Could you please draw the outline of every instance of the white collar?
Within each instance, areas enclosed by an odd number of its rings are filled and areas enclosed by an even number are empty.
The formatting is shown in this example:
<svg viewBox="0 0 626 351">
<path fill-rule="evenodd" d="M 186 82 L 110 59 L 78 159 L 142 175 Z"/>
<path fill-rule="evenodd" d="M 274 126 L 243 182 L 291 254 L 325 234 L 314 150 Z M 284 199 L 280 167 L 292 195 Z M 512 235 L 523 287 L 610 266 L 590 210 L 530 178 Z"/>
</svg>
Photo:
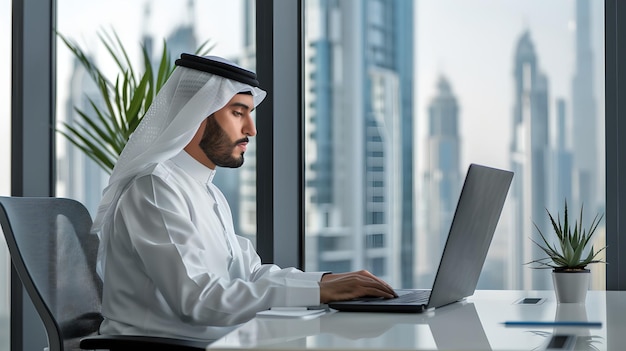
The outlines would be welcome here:
<svg viewBox="0 0 626 351">
<path fill-rule="evenodd" d="M 195 179 L 204 184 L 208 184 L 212 182 L 215 175 L 216 171 L 215 169 L 211 169 L 201 163 L 195 159 L 184 150 L 182 151 L 170 160 L 191 175 Z"/>
</svg>

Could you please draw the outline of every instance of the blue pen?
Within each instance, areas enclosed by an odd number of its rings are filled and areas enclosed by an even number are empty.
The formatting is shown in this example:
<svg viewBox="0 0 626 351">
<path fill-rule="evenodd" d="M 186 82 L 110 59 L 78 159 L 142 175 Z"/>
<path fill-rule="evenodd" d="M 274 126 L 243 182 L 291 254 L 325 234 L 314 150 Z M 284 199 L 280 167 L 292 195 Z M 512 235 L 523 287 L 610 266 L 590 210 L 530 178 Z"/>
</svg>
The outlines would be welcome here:
<svg viewBox="0 0 626 351">
<path fill-rule="evenodd" d="M 602 327 L 602 322 L 573 321 L 507 321 L 503 323 L 506 326 L 556 326 L 579 327 Z"/>
</svg>

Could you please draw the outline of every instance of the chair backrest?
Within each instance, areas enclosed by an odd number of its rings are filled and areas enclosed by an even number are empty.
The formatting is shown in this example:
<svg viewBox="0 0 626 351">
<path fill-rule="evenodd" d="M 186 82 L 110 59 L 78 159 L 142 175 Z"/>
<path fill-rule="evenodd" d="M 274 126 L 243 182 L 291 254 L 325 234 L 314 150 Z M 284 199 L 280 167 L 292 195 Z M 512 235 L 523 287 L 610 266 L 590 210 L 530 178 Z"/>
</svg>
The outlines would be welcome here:
<svg viewBox="0 0 626 351">
<path fill-rule="evenodd" d="M 79 339 L 85 336 L 95 334 L 102 320 L 100 313 L 102 288 L 102 283 L 95 270 L 98 245 L 98 237 L 89 233 L 92 222 L 90 214 L 81 203 L 71 199 L 47 197 L 0 197 L 0 223 L 5 236 L 12 262 L 46 329 L 50 351 L 58 351 L 79 349 Z"/>
</svg>

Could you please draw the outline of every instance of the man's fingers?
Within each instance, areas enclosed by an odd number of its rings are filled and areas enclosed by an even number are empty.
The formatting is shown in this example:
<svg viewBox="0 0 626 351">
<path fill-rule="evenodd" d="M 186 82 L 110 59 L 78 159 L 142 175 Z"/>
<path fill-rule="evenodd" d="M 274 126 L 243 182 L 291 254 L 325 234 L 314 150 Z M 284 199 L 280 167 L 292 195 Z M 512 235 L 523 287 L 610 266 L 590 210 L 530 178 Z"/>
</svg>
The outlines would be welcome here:
<svg viewBox="0 0 626 351">
<path fill-rule="evenodd" d="M 370 274 L 371 275 L 362 275 L 353 277 L 357 280 L 355 287 L 362 287 L 366 290 L 359 296 L 377 296 L 389 298 L 395 297 L 397 296 L 394 290 L 382 281 L 378 279 Z"/>
<path fill-rule="evenodd" d="M 333 300 L 342 300 L 360 297 L 369 296 L 388 298 L 398 297 L 395 291 L 385 282 L 369 272 L 370 271 L 363 270 L 356 272 L 333 274 L 328 274 L 320 283 L 321 290 L 320 295 L 321 302 L 325 302 Z"/>
<path fill-rule="evenodd" d="M 356 273 L 373 279 L 387 288 L 386 290 L 390 293 L 393 294 L 394 298 L 397 295 L 394 290 L 388 283 L 366 270 L 362 270 Z"/>
</svg>

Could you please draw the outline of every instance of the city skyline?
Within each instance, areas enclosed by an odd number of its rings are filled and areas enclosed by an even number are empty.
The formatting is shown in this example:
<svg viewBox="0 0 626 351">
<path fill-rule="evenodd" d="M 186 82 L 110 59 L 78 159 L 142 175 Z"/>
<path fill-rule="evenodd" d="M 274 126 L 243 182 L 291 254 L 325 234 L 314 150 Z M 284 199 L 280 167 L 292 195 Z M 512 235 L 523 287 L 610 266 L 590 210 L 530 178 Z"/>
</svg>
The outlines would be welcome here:
<svg viewBox="0 0 626 351">
<path fill-rule="evenodd" d="M 508 118 L 513 100 L 510 60 L 513 54 L 512 43 L 524 28 L 528 29 L 535 40 L 544 70 L 549 73 L 553 82 L 552 97 L 569 97 L 570 82 L 573 71 L 573 52 L 574 0 L 564 0 L 545 2 L 540 0 L 508 2 L 504 6 L 500 0 L 482 0 L 475 2 L 459 0 L 419 1 L 415 5 L 416 76 L 415 103 L 417 116 L 425 116 L 427 103 L 436 93 L 436 82 L 440 74 L 446 74 L 459 96 L 459 105 L 465 120 L 459 128 L 464 132 L 460 135 L 464 145 L 472 145 L 472 149 L 464 148 L 461 158 L 464 166 L 471 162 L 481 162 L 506 167 L 508 162 L 505 150 L 494 152 L 493 144 L 479 142 L 485 133 L 481 126 L 487 125 L 497 130 L 510 131 Z M 136 7 L 123 6 L 128 9 L 120 15 L 116 9 L 127 3 L 122 0 L 86 3 L 75 0 L 58 1 L 59 29 L 74 38 L 71 33 L 82 33 L 74 39 L 95 46 L 97 29 L 116 28 L 125 43 L 140 43 L 142 32 L 141 14 L 144 2 L 138 3 Z M 212 6 L 228 7 L 227 13 L 241 15 L 243 6 L 239 1 L 225 2 L 196 0 L 196 15 L 199 33 L 207 33 L 216 45 L 215 54 L 234 56 L 242 46 L 243 29 L 239 22 L 223 16 L 221 11 L 209 11 Z M 184 18 L 185 6 L 179 6 L 180 13 L 167 13 L 171 6 L 163 6 L 167 0 L 152 1 L 156 26 L 155 37 L 163 37 Z M 10 59 L 5 56 L 0 59 L 0 77 L 6 83 L 0 86 L 0 102 L 6 111 L 2 118 L 2 123 L 9 123 L 10 109 Z M 593 51 L 603 53 L 603 4 L 592 8 L 591 26 L 594 31 L 591 37 L 602 39 L 593 41 Z M 69 77 L 70 53 L 58 46 L 58 82 L 66 81 Z M 604 96 L 603 69 L 604 61 L 598 56 L 594 65 L 597 96 Z M 9 168 L 9 128 L 1 128 L 5 147 L 0 148 L 0 164 Z M 488 65 L 481 61 L 482 55 L 464 55 L 464 51 L 473 52 L 481 50 L 498 59 Z M 0 194 L 9 194 L 9 175 L 4 172 L 0 175 Z M 10 34 L 10 2 L 6 11 L 0 11 L 0 21 Z M 424 117 L 416 122 L 417 136 L 423 141 Z M 10 51 L 10 36 L 0 36 L 0 47 Z M 604 114 L 604 99 L 597 99 L 598 116 Z M 482 98 L 477 98 L 476 83 L 482 82 L 481 87 L 485 90 Z M 485 122 L 485 116 L 502 115 L 501 120 Z M 508 132 L 492 135 L 499 140 L 508 137 Z M 59 91 L 58 101 L 64 101 L 68 97 Z M 603 134 L 603 118 L 597 131 Z M 163 20 L 167 14 L 177 20 Z M 128 44 L 131 57 L 134 50 Z M 83 28 L 93 28 L 90 32 Z"/>
<path fill-rule="evenodd" d="M 467 76 L 459 73 L 456 60 L 449 59 L 458 57 L 466 60 L 460 60 L 462 64 L 461 72 L 468 74 L 476 74 L 474 67 L 471 67 L 472 57 L 457 55 L 446 56 L 447 60 L 455 63 L 445 69 L 437 70 L 420 70 L 420 58 L 427 62 L 437 57 L 436 53 L 428 52 L 428 55 L 418 55 L 422 51 L 428 51 L 423 47 L 428 47 L 430 40 L 424 39 L 424 44 L 420 40 L 419 35 L 415 40 L 417 48 L 418 57 L 416 61 L 416 75 L 419 79 L 416 80 L 417 92 L 415 115 L 417 118 L 416 123 L 416 153 L 414 157 L 418 162 L 417 168 L 419 169 L 419 163 L 425 161 L 424 152 L 427 148 L 424 147 L 424 134 L 426 130 L 424 122 L 427 118 L 427 113 L 423 111 L 428 104 L 420 105 L 420 98 L 432 99 L 433 96 L 432 91 L 436 86 L 433 81 L 430 88 L 424 92 L 419 87 L 420 84 L 424 84 L 432 74 L 444 74 L 448 77 L 458 99 L 459 111 L 459 129 L 462 131 L 459 136 L 461 148 L 461 162 L 460 169 L 465 169 L 468 162 L 474 162 L 482 163 L 504 168 L 508 168 L 508 147 L 510 143 L 510 136 L 506 136 L 508 132 L 492 133 L 486 132 L 483 127 L 486 125 L 499 130 L 499 125 L 508 126 L 512 118 L 513 100 L 512 87 L 510 96 L 503 93 L 505 85 L 513 86 L 512 61 L 513 55 L 511 54 L 505 59 L 506 63 L 493 64 L 488 65 L 495 73 L 500 72 L 500 74 L 493 74 L 499 78 L 498 84 L 489 84 L 489 74 L 484 74 L 485 80 L 478 83 L 476 88 L 472 89 L 460 89 L 459 86 L 463 87 L 467 84 L 472 84 L 473 80 L 468 78 L 461 78 Z M 545 37 L 552 38 L 541 31 L 541 35 L 533 35 L 533 29 L 529 23 L 528 27 L 520 26 L 521 30 L 514 36 L 514 40 L 506 45 L 497 45 L 491 42 L 492 50 L 488 54 L 482 55 L 475 55 L 484 64 L 487 59 L 491 60 L 495 57 L 497 62 L 498 56 L 506 52 L 514 52 L 515 42 L 523 33 L 529 33 L 535 44 L 538 57 L 541 63 L 539 68 L 549 79 L 550 83 L 550 87 L 547 107 L 550 111 L 550 124 L 554 120 L 557 113 L 553 112 L 557 105 L 555 101 L 558 99 L 570 100 L 570 96 L 569 92 L 571 83 L 572 72 L 566 73 L 561 77 L 554 74 L 547 66 L 553 61 L 549 52 L 544 55 L 540 50 L 545 47 Z M 449 19 L 453 24 L 446 21 L 440 21 L 432 28 L 428 32 L 436 32 L 439 30 L 451 32 L 455 41 L 449 40 L 439 40 L 438 45 L 449 42 L 449 46 L 458 47 L 460 42 L 465 44 L 472 41 L 464 39 L 458 35 L 463 32 L 454 28 L 454 25 L 463 26 L 463 22 L 456 23 L 457 18 L 453 16 Z M 558 32 L 569 37 L 573 36 L 571 18 L 574 18 L 574 12 L 560 17 L 561 21 L 553 21 L 560 24 Z M 495 119 L 490 115 L 485 112 L 477 113 L 473 108 L 474 103 L 477 103 L 484 107 L 486 112 L 490 109 L 500 109 L 499 105 L 504 105 L 503 112 L 494 114 L 502 117 Z M 230 39 L 214 39 L 219 46 L 223 42 L 227 42 L 233 51 L 230 55 L 221 54 L 225 56 L 237 56 L 238 51 L 233 43 L 243 39 L 242 33 L 239 40 L 232 40 L 232 35 L 225 36 Z M 420 18 L 429 16 L 422 12 L 427 12 L 426 10 L 420 11 L 420 7 L 416 6 L 416 12 L 415 21 L 418 28 L 417 33 L 420 33 L 419 27 L 423 30 L 430 28 L 426 25 L 420 26 Z M 143 26 L 147 24 L 140 20 L 133 22 L 140 29 L 135 31 L 129 31 L 123 30 L 124 33 L 131 32 L 139 38 L 144 34 Z M 564 45 L 565 48 L 557 47 L 551 49 L 555 50 L 565 50 L 569 52 L 562 55 L 566 57 L 573 56 L 573 43 L 568 45 Z M 184 23 L 189 20 L 184 18 L 185 8 L 181 5 L 180 10 L 182 18 L 179 22 L 173 22 L 169 29 L 171 30 L 174 25 Z M 499 101 L 496 99 L 489 99 L 489 94 L 496 90 L 500 97 Z M 64 85 L 61 82 L 64 70 L 63 65 L 59 66 L 59 85 Z M 467 98 L 478 92 L 482 94 L 479 98 L 473 99 Z M 63 24 L 63 12 L 61 8 L 59 10 L 59 21 Z M 488 148 L 489 153 L 484 155 L 480 154 L 481 148 Z M 63 101 L 62 87 L 59 90 L 58 101 Z M 195 5 L 200 8 L 199 4 L 207 5 L 208 1 L 198 1 Z M 486 122 L 476 122 L 487 116 L 492 117 Z M 562 37 L 560 37 L 559 43 L 562 44 L 569 42 Z M 60 110 L 58 116 L 62 115 L 63 104 L 58 104 Z M 238 6 L 239 11 L 237 15 L 243 17 L 243 10 Z M 419 170 L 416 174 L 415 179 L 419 178 L 423 172 Z M 479 127 L 474 132 L 472 126 L 467 126 L 468 121 L 475 127 Z M 565 65 L 558 67 L 564 72 L 568 72 L 568 69 L 564 69 Z M 483 5 L 490 3 L 494 4 L 494 1 L 482 1 Z M 480 37 L 480 31 L 477 33 L 473 33 L 473 37 Z M 509 67 L 509 68 L 498 71 L 497 67 Z M 152 14 L 157 18 L 156 22 L 158 22 L 158 11 Z M 573 1 L 565 2 L 573 8 Z M 140 6 L 138 10 L 141 15 L 144 8 Z M 127 37 L 122 37 L 122 42 L 127 42 Z M 93 38 L 84 40 L 87 42 L 93 42 Z M 441 49 L 441 52 L 445 52 L 449 47 Z M 491 135 L 488 139 L 484 138 L 484 135 Z M 505 129 L 501 131 L 507 131 L 512 128 L 508 127 Z M 472 140 L 475 138 L 480 138 L 478 142 Z M 72 2 L 62 3 L 68 6 Z M 596 73 L 604 70 L 595 69 Z M 558 93 L 559 90 L 564 90 L 562 94 Z M 433 6 L 432 3 L 427 3 L 428 6 Z M 203 33 L 203 28 L 197 30 Z M 503 71 L 508 72 L 506 75 L 502 74 Z M 483 29 L 489 29 L 488 25 L 485 28 L 479 27 Z M 169 32 L 161 35 L 168 36 Z M 603 88 L 601 83 L 596 85 Z M 482 41 L 489 41 L 486 37 Z M 566 59 L 573 62 L 573 59 L 569 58 Z M 518 27 L 512 24 L 511 28 Z M 562 27 L 567 27 L 564 32 Z M 159 34 L 154 34 L 157 39 Z M 595 40 L 593 45 L 598 45 Z M 597 96 L 603 96 L 599 92 Z M 597 63 L 603 60 L 596 60 Z M 63 55 L 59 51 L 59 56 Z M 241 34 L 242 29 L 238 30 Z M 224 52 L 229 51 L 225 48 Z M 452 4 L 449 0 L 447 3 Z M 59 62 L 63 61 L 59 58 Z M 600 127 L 599 130 L 604 131 Z M 161 30 L 165 27 L 160 27 Z M 597 35 L 592 37 L 597 38 Z M 561 11 L 565 13 L 568 11 Z M 233 25 L 236 27 L 240 25 Z M 72 61 L 68 59 L 67 62 Z"/>
<path fill-rule="evenodd" d="M 461 0 L 443 0 L 439 1 L 417 1 L 415 7 L 415 61 L 414 65 L 415 83 L 414 105 L 416 180 L 423 176 L 427 134 L 428 107 L 437 93 L 437 83 L 441 75 L 446 76 L 457 100 L 459 117 L 460 171 L 465 170 L 470 162 L 480 163 L 510 169 L 510 149 L 514 102 L 514 57 L 515 45 L 524 32 L 528 32 L 534 44 L 541 72 L 549 79 L 548 104 L 550 131 L 554 132 L 556 123 L 562 126 L 564 115 L 572 112 L 572 82 L 575 71 L 575 1 L 569 0 L 504 2 L 500 0 L 483 0 L 472 2 Z M 134 50 L 132 43 L 140 44 L 144 25 L 142 21 L 143 1 L 132 8 L 121 0 L 98 3 L 73 1 L 58 1 L 59 29 L 88 48 L 95 47 L 97 30 L 113 26 L 128 46 L 130 56 L 138 57 L 138 44 Z M 243 4 L 237 1 L 206 1 L 196 1 L 196 20 L 198 34 L 206 35 L 217 47 L 212 53 L 228 57 L 238 57 L 243 44 L 243 25 L 233 17 L 243 17 Z M 598 141 L 604 140 L 604 78 L 603 3 L 592 2 L 591 30 L 596 108 Z M 153 1 L 154 38 L 166 37 L 174 27 L 185 21 L 185 6 L 179 5 L 180 12 L 164 12 L 166 0 Z M 69 95 L 64 90 L 71 75 L 71 55 L 60 43 L 57 48 L 58 64 L 57 118 L 66 114 L 63 106 Z M 10 57 L 0 59 L 0 103 L 6 111 L 0 115 L 0 122 L 5 126 L 10 123 Z M 10 170 L 10 128 L 0 128 L 0 168 Z M 10 34 L 10 1 L 5 11 L 0 11 L 0 29 Z M 10 195 L 9 172 L 0 173 L 0 195 Z M 598 145 L 599 178 L 604 179 L 604 145 Z M 2 35 L 0 39 L 0 49 L 11 52 L 10 35 Z M 210 11 L 211 6 L 229 7 L 225 11 L 233 15 L 230 19 L 220 11 Z M 114 9 L 122 7 L 129 9 L 121 15 Z M 499 227 L 507 228 L 504 213 Z M 605 196 L 601 188 L 597 190 L 601 199 Z M 558 135 L 550 135 L 552 141 L 559 140 Z M 494 243 L 496 247 L 501 244 L 496 237 Z M 528 241 L 529 232 L 522 240 Z M 94 28 L 84 32 L 83 28 Z"/>
<path fill-rule="evenodd" d="M 417 75 L 417 95 L 418 135 L 424 141 L 426 108 L 430 99 L 436 94 L 435 87 L 439 76 L 444 74 L 458 95 L 461 117 L 460 126 L 463 148 L 461 157 L 463 170 L 471 161 L 505 168 L 509 166 L 508 149 L 512 129 L 510 116 L 513 110 L 514 89 L 513 70 L 514 46 L 521 34 L 528 30 L 533 41 L 543 72 L 550 78 L 550 116 L 556 116 L 556 97 L 570 100 L 575 58 L 575 0 L 545 1 L 540 0 L 516 1 L 483 0 L 472 2 L 457 0 L 420 1 L 416 11 Z M 604 96 L 604 61 L 601 55 L 604 51 L 603 4 L 592 2 L 591 25 L 592 50 L 597 54 L 594 66 L 595 75 L 594 79 L 597 96 Z M 597 99 L 598 116 L 604 116 L 604 99 Z M 597 131 L 603 135 L 603 117 Z M 490 135 L 489 140 L 485 140 L 484 135 Z"/>
</svg>

